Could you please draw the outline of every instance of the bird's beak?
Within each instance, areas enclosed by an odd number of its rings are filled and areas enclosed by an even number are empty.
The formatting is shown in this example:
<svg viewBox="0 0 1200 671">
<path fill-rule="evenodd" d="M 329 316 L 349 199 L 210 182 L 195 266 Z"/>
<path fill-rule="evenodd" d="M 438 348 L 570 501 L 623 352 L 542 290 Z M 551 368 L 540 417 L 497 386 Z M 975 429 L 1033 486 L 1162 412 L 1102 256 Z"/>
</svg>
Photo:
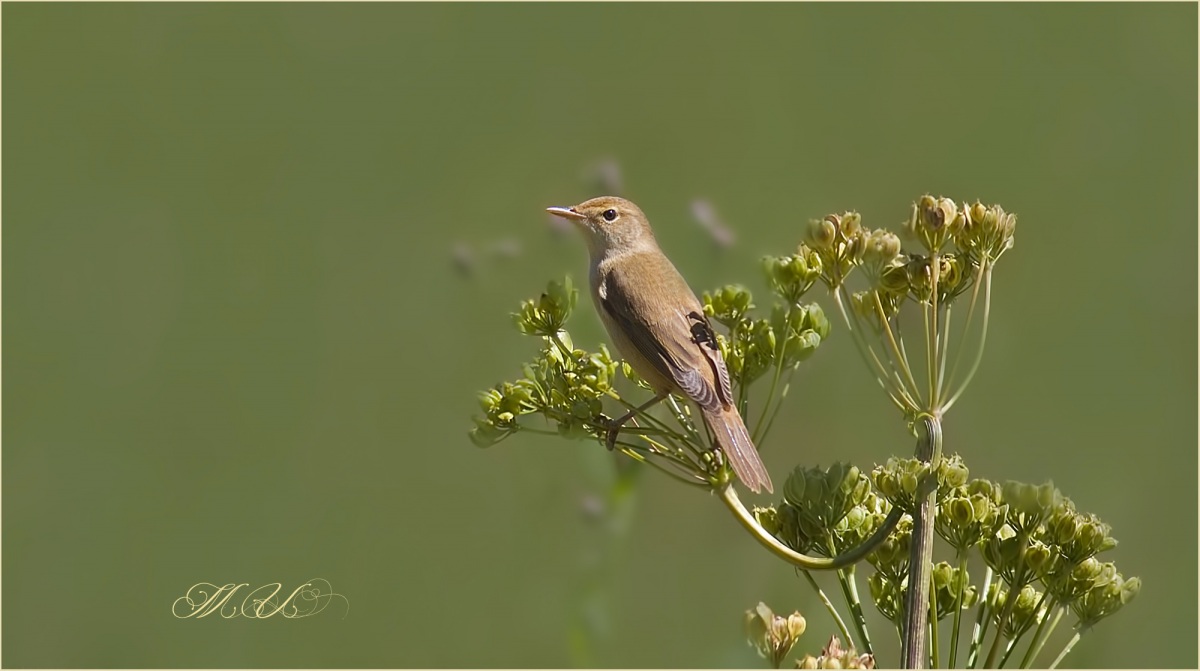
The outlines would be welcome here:
<svg viewBox="0 0 1200 671">
<path fill-rule="evenodd" d="M 562 218 L 576 221 L 580 221 L 586 219 L 586 216 L 574 210 L 574 208 L 564 207 L 550 207 L 545 210 L 551 214 Z"/>
</svg>

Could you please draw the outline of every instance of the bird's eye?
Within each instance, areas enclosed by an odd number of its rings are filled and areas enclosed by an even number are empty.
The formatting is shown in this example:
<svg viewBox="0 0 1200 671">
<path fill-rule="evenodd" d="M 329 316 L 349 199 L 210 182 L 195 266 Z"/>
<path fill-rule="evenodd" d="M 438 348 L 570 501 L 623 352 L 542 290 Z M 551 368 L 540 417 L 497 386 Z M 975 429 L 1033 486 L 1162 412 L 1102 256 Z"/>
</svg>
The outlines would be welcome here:
<svg viewBox="0 0 1200 671">
<path fill-rule="evenodd" d="M 618 217 L 617 213 L 615 209 L 609 209 L 604 211 L 602 215 L 605 220 L 609 222 L 613 221 Z"/>
</svg>

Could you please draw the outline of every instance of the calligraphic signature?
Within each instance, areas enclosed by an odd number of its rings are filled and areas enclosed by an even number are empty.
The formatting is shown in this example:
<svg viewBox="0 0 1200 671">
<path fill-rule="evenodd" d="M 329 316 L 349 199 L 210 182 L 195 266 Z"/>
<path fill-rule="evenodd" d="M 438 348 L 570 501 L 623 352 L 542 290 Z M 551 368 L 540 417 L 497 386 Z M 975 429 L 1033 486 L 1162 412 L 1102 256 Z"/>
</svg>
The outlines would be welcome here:
<svg viewBox="0 0 1200 671">
<path fill-rule="evenodd" d="M 345 605 L 344 619 L 348 614 L 349 606 L 348 599 L 343 595 L 333 592 L 331 584 L 324 579 L 313 579 L 288 592 L 283 587 L 282 583 L 271 583 L 246 591 L 251 586 L 247 583 L 218 585 L 214 583 L 200 582 L 190 587 L 185 594 L 174 601 L 170 612 L 178 619 L 199 619 L 216 614 L 225 619 L 240 617 L 255 619 L 264 619 L 277 616 L 287 619 L 310 617 L 323 611 L 336 599 Z"/>
</svg>

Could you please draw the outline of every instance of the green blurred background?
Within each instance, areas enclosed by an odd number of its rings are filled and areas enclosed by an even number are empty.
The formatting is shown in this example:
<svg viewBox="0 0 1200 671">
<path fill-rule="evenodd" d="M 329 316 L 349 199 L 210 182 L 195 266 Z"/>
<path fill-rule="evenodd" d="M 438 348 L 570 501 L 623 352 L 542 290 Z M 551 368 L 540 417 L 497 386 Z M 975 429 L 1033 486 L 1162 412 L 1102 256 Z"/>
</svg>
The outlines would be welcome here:
<svg viewBox="0 0 1200 671">
<path fill-rule="evenodd" d="M 869 226 L 896 225 L 923 192 L 999 203 L 1019 216 L 1016 247 L 997 270 L 989 345 L 979 376 L 947 421 L 947 450 L 962 452 L 976 477 L 1056 482 L 1082 508 L 1109 521 L 1122 545 L 1108 557 L 1145 582 L 1139 599 L 1079 644 L 1068 665 L 1194 667 L 1197 662 L 1196 5 L 645 5 L 7 4 L 3 7 L 4 190 L 3 661 L 4 666 L 240 667 L 761 666 L 742 638 L 741 612 L 759 602 L 809 615 L 803 650 L 815 653 L 834 628 L 801 579 L 747 538 L 717 501 L 649 472 L 638 481 L 623 532 L 596 515 L 612 472 L 610 457 L 595 446 L 524 435 L 484 452 L 466 440 L 477 390 L 516 375 L 535 344 L 512 330 L 508 313 L 556 276 L 585 277 L 582 242 L 553 236 L 541 208 L 597 195 L 583 175 L 597 160 L 616 160 L 628 194 L 649 213 L 662 244 L 697 290 L 736 280 L 762 291 L 758 256 L 792 249 L 807 218 L 856 208 Z M 778 483 L 793 465 L 848 460 L 865 467 L 911 450 L 911 439 L 836 324 L 832 338 L 804 368 L 765 459 Z M 350 602 L 305 620 L 176 620 L 170 604 L 195 582 L 298 583 L 325 578 Z M 708 199 L 739 237 L 734 249 L 718 255 L 688 213 L 694 198 Z M 571 328 L 583 346 L 603 341 L 598 321 L 585 301 Z M 882 664 L 895 659 L 896 642 L 871 609 Z M 455 244 L 474 250 L 478 267 L 466 277 L 451 262 Z M 1062 625 L 1048 647 L 1056 651 L 1071 633 Z"/>
</svg>

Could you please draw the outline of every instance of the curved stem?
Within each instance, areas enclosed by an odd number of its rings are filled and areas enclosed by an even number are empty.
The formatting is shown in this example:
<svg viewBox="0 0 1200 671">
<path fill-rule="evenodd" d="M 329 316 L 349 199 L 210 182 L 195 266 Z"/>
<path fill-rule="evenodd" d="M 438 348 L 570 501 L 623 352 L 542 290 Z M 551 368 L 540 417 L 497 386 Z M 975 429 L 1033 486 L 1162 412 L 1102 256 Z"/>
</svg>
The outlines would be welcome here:
<svg viewBox="0 0 1200 671">
<path fill-rule="evenodd" d="M 982 322 L 979 345 L 971 368 L 952 397 L 942 407 L 943 412 L 949 409 L 955 403 L 965 390 L 977 371 L 983 356 L 987 335 L 990 313 L 991 273 L 990 267 L 984 275 L 984 302 Z"/>
<path fill-rule="evenodd" d="M 894 507 L 879 529 L 860 546 L 832 558 L 814 557 L 792 550 L 763 528 L 741 502 L 731 481 L 717 489 L 717 494 L 734 515 L 740 524 L 765 547 L 778 557 L 798 567 L 808 570 L 834 570 L 855 564 L 879 547 L 888 537 L 904 513 Z"/>
<path fill-rule="evenodd" d="M 809 571 L 805 570 L 801 571 L 817 595 L 833 618 L 843 637 L 848 642 L 852 641 L 850 632 L 845 622 L 836 609 L 828 597 L 816 582 Z"/>
</svg>

